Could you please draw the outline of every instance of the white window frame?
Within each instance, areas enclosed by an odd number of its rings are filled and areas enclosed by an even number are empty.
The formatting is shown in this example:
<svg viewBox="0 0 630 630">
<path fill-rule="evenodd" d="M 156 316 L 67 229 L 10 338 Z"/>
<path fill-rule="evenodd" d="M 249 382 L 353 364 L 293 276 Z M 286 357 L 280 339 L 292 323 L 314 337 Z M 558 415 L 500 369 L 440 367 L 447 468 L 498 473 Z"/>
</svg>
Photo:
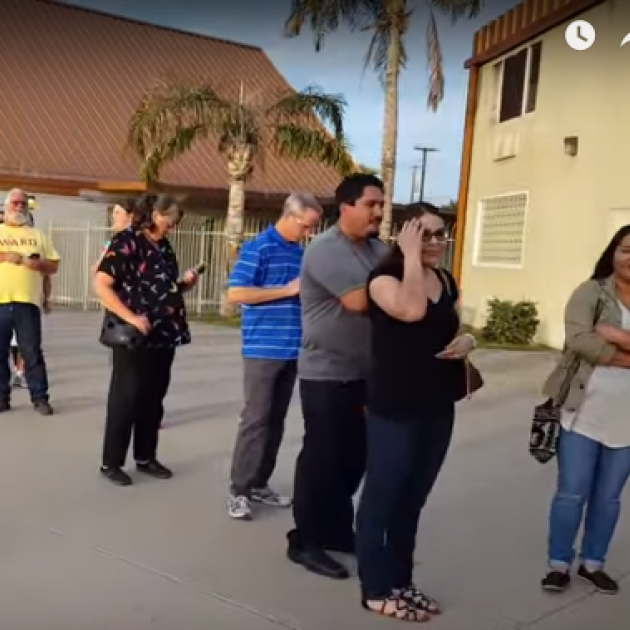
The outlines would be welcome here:
<svg viewBox="0 0 630 630">
<path fill-rule="evenodd" d="M 505 124 L 523 117 L 530 116 L 536 113 L 537 107 L 531 112 L 526 112 L 526 105 L 529 97 L 532 56 L 532 48 L 543 40 L 536 40 L 509 53 L 499 61 L 493 65 L 493 72 L 495 67 L 500 66 L 498 85 L 495 97 L 494 114 L 495 122 L 499 124 Z M 527 49 L 527 55 L 524 79 L 524 85 L 522 102 L 519 116 L 505 121 L 500 121 L 502 93 L 505 67 L 505 59 L 511 57 L 520 53 L 523 49 Z M 541 65 L 542 63 L 542 48 L 541 50 Z"/>
<path fill-rule="evenodd" d="M 514 270 L 519 270 L 524 268 L 525 262 L 526 246 L 525 248 L 529 214 L 530 208 L 530 195 L 529 191 L 523 190 L 519 190 L 495 195 L 489 195 L 479 199 L 477 203 L 477 211 L 473 249 L 472 265 L 475 267 Z M 521 261 L 519 264 L 500 263 L 488 263 L 479 261 L 479 256 L 482 238 L 483 220 L 483 204 L 486 200 L 517 196 L 518 195 L 525 195 L 525 209 L 523 219 L 523 233 L 521 251 Z"/>
</svg>

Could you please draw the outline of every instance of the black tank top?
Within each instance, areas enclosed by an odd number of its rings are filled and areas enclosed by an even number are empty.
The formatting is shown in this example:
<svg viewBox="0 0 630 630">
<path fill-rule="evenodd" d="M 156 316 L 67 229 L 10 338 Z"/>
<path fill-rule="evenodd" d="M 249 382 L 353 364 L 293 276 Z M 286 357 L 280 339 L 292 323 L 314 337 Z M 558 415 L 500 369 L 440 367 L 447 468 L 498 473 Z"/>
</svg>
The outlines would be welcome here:
<svg viewBox="0 0 630 630">
<path fill-rule="evenodd" d="M 460 323 L 455 307 L 457 288 L 454 278 L 446 272 L 437 273 L 443 288 L 440 298 L 434 303 L 429 299 L 426 313 L 423 319 L 417 322 L 405 323 L 389 316 L 369 297 L 368 313 L 371 321 L 371 364 L 368 380 L 368 409 L 375 414 L 391 420 L 406 421 L 420 420 L 432 414 L 452 409 L 457 391 L 461 390 L 461 385 L 458 381 L 465 378 L 463 362 L 435 358 L 436 354 L 443 350 L 457 334 Z M 377 277 L 387 275 L 402 280 L 403 270 L 401 265 L 385 265 L 377 268 L 369 275 L 368 284 Z"/>
</svg>

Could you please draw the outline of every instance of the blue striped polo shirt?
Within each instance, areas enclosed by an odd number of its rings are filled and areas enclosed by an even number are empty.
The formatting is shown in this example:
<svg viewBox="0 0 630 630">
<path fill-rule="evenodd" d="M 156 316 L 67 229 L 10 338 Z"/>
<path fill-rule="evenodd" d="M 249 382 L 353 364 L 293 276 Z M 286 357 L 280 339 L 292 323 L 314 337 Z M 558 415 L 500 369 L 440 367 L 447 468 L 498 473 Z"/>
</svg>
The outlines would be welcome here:
<svg viewBox="0 0 630 630">
<path fill-rule="evenodd" d="M 290 360 L 297 359 L 301 342 L 301 308 L 299 296 L 264 303 L 241 306 L 242 324 L 242 354 L 246 358 L 281 360 Z M 253 239 L 243 244 L 239 258 L 234 267 L 229 280 L 229 288 L 259 287 L 264 288 L 280 287 L 299 277 L 303 253 L 302 245 L 285 240 L 273 225 Z"/>
</svg>

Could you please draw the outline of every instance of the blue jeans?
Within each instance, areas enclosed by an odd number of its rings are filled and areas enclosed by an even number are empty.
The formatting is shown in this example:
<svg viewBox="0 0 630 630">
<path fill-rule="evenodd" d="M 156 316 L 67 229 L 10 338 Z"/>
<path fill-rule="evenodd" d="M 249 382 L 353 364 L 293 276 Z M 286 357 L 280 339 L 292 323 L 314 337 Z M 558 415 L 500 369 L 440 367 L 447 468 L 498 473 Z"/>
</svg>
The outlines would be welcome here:
<svg viewBox="0 0 630 630">
<path fill-rule="evenodd" d="M 363 598 L 367 600 L 385 599 L 395 589 L 401 589 L 411 585 L 417 529 L 421 511 L 432 489 L 444 461 L 451 440 L 454 418 L 454 409 L 404 422 L 394 421 L 368 414 L 367 423 L 367 471 L 357 514 L 356 543 L 358 566 Z"/>
<path fill-rule="evenodd" d="M 41 311 L 36 305 L 25 303 L 0 304 L 0 401 L 9 402 L 11 392 L 9 359 L 11 338 L 15 330 L 20 353 L 24 360 L 25 374 L 31 397 L 33 403 L 48 401 L 48 384 L 46 368 L 42 348 Z"/>
<path fill-rule="evenodd" d="M 586 510 L 581 556 L 588 569 L 592 571 L 602 568 L 620 515 L 620 498 L 630 474 L 630 448 L 610 448 L 579 433 L 563 430 L 560 439 L 558 454 L 558 487 L 551 506 L 549 542 L 549 563 L 551 568 L 565 570 L 570 568 L 575 558 L 575 541 Z"/>
</svg>

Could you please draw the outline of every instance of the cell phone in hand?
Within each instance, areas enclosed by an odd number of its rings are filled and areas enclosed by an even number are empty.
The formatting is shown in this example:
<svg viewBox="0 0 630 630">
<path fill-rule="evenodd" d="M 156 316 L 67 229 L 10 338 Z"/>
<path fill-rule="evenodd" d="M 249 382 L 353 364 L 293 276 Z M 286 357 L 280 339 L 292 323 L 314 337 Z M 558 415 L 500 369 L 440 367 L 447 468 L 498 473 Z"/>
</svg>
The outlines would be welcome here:
<svg viewBox="0 0 630 630">
<path fill-rule="evenodd" d="M 207 268 L 207 264 L 204 262 L 199 262 L 192 270 L 196 275 L 200 275 L 204 274 Z"/>
</svg>

